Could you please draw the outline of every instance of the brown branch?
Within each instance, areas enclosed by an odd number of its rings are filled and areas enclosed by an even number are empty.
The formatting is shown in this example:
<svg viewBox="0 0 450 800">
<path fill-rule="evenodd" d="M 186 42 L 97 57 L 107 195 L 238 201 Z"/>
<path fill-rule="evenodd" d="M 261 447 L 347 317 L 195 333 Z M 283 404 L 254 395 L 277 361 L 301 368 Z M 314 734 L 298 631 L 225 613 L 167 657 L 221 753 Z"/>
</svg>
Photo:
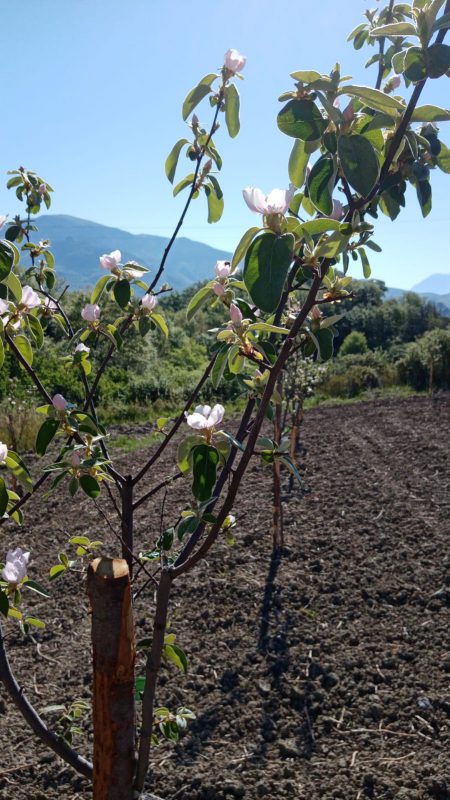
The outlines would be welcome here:
<svg viewBox="0 0 450 800">
<path fill-rule="evenodd" d="M 184 476 L 182 472 L 179 472 L 171 476 L 169 476 L 157 485 L 151 489 L 145 494 L 136 501 L 133 505 L 133 512 L 159 491 L 174 481 Z"/>
<path fill-rule="evenodd" d="M 52 398 L 41 382 L 35 371 L 22 355 L 20 351 L 15 344 L 14 341 L 5 330 L 5 340 L 8 344 L 10 348 L 31 378 L 42 397 L 45 399 L 46 403 L 52 405 Z"/>
<path fill-rule="evenodd" d="M 0 624 L 0 678 L 4 685 L 7 692 L 27 723 L 39 739 L 79 773 L 91 780 L 93 769 L 92 764 L 73 750 L 64 740 L 49 729 L 25 695 L 12 672 L 5 649 L 2 630 Z"/>
</svg>

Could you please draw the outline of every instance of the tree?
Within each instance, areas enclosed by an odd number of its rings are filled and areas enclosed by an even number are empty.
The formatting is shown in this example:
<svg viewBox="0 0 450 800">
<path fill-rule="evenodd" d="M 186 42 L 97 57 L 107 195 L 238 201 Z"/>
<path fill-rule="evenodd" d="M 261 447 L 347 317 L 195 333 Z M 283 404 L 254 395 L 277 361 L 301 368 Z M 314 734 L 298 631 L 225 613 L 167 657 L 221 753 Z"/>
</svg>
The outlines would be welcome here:
<svg viewBox="0 0 450 800">
<path fill-rule="evenodd" d="M 166 261 L 192 201 L 206 196 L 209 222 L 219 221 L 225 201 L 215 173 L 223 165 L 214 140 L 221 112 L 232 139 L 239 132 L 239 96 L 234 81 L 246 60 L 236 50 L 228 50 L 220 73 L 210 73 L 191 90 L 183 103 L 183 118 L 189 121 L 189 137 L 177 141 L 166 161 L 166 177 L 174 183 L 180 153 L 186 152 L 193 169 L 174 186 L 174 193 L 187 192 L 185 206 L 154 277 L 149 281 L 147 268 L 136 263 L 122 263 L 118 249 L 99 257 L 103 273 L 74 328 L 64 308 L 64 296 L 55 294 L 54 259 L 46 242 L 33 243 L 35 227 L 30 220 L 43 204 L 50 207 L 52 187 L 38 175 L 21 167 L 11 173 L 8 185 L 26 205 L 26 215 L 7 223 L 0 249 L 1 355 L 5 348 L 27 374 L 44 402 L 38 410 L 44 416 L 36 441 L 36 453 L 42 458 L 52 443 L 57 457 L 34 480 L 20 455 L 1 443 L 0 460 L 10 477 L 0 480 L 0 512 L 3 522 L 21 523 L 23 505 L 45 482 L 74 496 L 81 492 L 93 499 L 108 496 L 121 524 L 122 559 L 103 553 L 101 543 L 77 536 L 72 542 L 80 558 L 88 560 L 89 591 L 93 613 L 94 685 L 94 766 L 81 759 L 67 742 L 51 733 L 25 698 L 15 680 L 0 637 L 0 674 L 5 686 L 35 732 L 78 771 L 93 777 L 94 797 L 128 800 L 143 793 L 152 743 L 161 736 L 174 741 L 193 714 L 188 708 L 155 707 L 155 694 L 161 662 L 166 658 L 186 670 L 186 656 L 167 629 L 171 587 L 205 558 L 219 536 L 228 536 L 236 524 L 233 504 L 250 462 L 261 455 L 263 463 L 287 464 L 283 443 L 260 436 L 263 421 L 274 412 L 273 399 L 282 375 L 296 354 L 325 361 L 332 356 L 334 332 L 340 313 L 323 313 L 351 295 L 351 279 L 346 274 L 350 259 L 360 260 L 365 278 L 371 273 L 366 249 L 379 251 L 368 215 L 375 219 L 379 211 L 395 219 L 404 205 L 407 182 L 414 186 L 424 215 L 431 209 L 430 167 L 448 170 L 445 145 L 439 141 L 434 123 L 450 118 L 449 111 L 417 104 L 427 81 L 447 73 L 450 63 L 443 41 L 449 18 L 450 1 L 437 19 L 443 3 L 390 4 L 366 15 L 367 21 L 350 35 L 357 47 L 363 39 L 380 46 L 371 62 L 379 65 L 375 89 L 349 84 L 336 64 L 327 76 L 311 70 L 291 73 L 295 85 L 282 95 L 277 121 L 280 131 L 294 140 L 289 165 L 291 188 L 264 195 L 260 189 L 246 188 L 245 203 L 262 218 L 241 238 L 231 262 L 217 262 L 213 279 L 193 296 L 186 311 L 189 321 L 203 305 L 211 304 L 225 313 L 208 366 L 176 418 L 158 420 L 159 443 L 142 468 L 127 476 L 120 473 L 109 454 L 106 431 L 98 417 L 99 384 L 116 354 L 135 336 L 168 335 L 159 300 Z M 134 512 L 151 497 L 169 490 L 173 481 L 184 479 L 192 485 L 190 502 L 145 552 L 136 552 L 134 542 Z M 62 327 L 67 345 L 64 365 L 80 376 L 84 400 L 73 402 L 43 383 L 34 364 L 34 353 L 43 346 L 50 321 Z M 29 554 L 16 547 L 8 552 L 2 572 L 0 607 L 3 616 L 18 620 L 25 631 L 43 624 L 26 613 L 26 591 L 46 592 L 28 573 Z M 156 599 L 144 680 L 134 686 L 134 644 L 130 576 L 135 571 L 134 591 L 156 590 Z M 195 404 L 209 379 L 213 388 L 237 378 L 246 390 L 246 404 L 237 429 L 232 435 L 222 426 L 226 410 L 220 405 Z M 180 440 L 176 465 L 169 476 L 161 477 L 157 461 L 178 433 Z M 142 726 L 137 734 L 140 752 L 134 761 L 134 689 L 142 698 Z M 205 130 L 193 110 L 208 96 L 213 113 L 212 124 Z M 51 579 L 61 578 L 71 567 L 71 560 L 63 553 L 50 570 Z M 413 88 L 408 102 L 393 93 L 400 84 L 400 73 Z M 92 369 L 91 351 L 98 344 L 106 346 L 97 369 Z M 21 255 L 29 253 L 31 263 L 21 283 L 18 271 Z M 114 323 L 104 317 L 105 297 L 117 307 Z M 22 498 L 11 487 L 11 479 L 25 485 Z M 339 110 L 340 97 L 350 98 L 345 110 Z M 309 171 L 308 160 L 312 153 L 317 158 Z M 243 261 L 242 277 L 235 271 Z M 421 46 L 409 47 L 411 38 Z"/>
</svg>

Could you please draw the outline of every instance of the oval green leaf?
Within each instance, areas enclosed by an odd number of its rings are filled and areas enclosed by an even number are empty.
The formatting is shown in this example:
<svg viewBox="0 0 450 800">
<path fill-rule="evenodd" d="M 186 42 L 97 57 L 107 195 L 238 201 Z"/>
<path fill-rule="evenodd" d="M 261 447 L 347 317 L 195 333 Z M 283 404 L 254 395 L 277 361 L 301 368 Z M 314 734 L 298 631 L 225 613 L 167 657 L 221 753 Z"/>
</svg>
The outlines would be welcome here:
<svg viewBox="0 0 450 800">
<path fill-rule="evenodd" d="M 225 119 L 228 131 L 231 138 L 235 138 L 239 132 L 240 128 L 239 109 L 240 111 L 240 98 L 238 90 L 234 84 L 230 84 L 225 91 Z"/>
<path fill-rule="evenodd" d="M 367 196 L 373 188 L 378 180 L 380 167 L 377 155 L 372 145 L 364 136 L 357 134 L 340 136 L 338 142 L 338 153 L 342 169 L 347 180 L 352 187 L 362 196 Z"/>
<path fill-rule="evenodd" d="M 288 172 L 290 180 L 294 185 L 295 187 L 299 188 L 303 185 L 309 158 L 305 150 L 304 142 L 300 139 L 296 139 L 291 152 L 288 165 Z"/>
<path fill-rule="evenodd" d="M 332 215 L 333 207 L 332 195 L 331 193 L 333 186 L 333 179 L 335 171 L 334 158 L 330 155 L 324 155 L 317 160 L 312 168 L 307 181 L 308 187 L 309 197 L 316 209 L 326 216 Z"/>
<path fill-rule="evenodd" d="M 290 234 L 279 236 L 268 232 L 255 239 L 247 250 L 243 276 L 246 287 L 255 305 L 263 311 L 270 313 L 276 309 L 281 297 L 284 285 L 292 258 L 295 238 Z"/>
<path fill-rule="evenodd" d="M 293 99 L 285 105 L 278 115 L 277 119 L 277 123 L 280 130 L 287 135 L 305 142 L 314 141 L 320 139 L 328 125 L 328 120 L 324 119 L 319 109 L 313 101 L 304 99 Z"/>
<path fill-rule="evenodd" d="M 216 448 L 206 444 L 202 444 L 194 448 L 193 453 L 192 465 L 193 471 L 193 478 L 192 490 L 195 498 L 202 502 L 208 500 L 212 494 L 216 479 L 217 468 L 219 461 L 219 454 Z"/>
</svg>

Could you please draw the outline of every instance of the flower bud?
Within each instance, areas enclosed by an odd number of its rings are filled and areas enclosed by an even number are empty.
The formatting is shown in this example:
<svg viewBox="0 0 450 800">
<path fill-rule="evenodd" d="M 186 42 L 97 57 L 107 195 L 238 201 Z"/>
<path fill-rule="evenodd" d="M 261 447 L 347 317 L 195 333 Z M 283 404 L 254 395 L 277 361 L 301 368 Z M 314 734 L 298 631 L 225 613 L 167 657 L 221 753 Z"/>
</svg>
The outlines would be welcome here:
<svg viewBox="0 0 450 800">
<path fill-rule="evenodd" d="M 80 466 L 81 460 L 80 456 L 77 451 L 75 451 L 71 454 L 70 461 L 72 468 L 76 469 Z"/>
<path fill-rule="evenodd" d="M 99 320 L 101 314 L 101 310 L 98 304 L 86 304 L 82 310 L 81 315 L 84 320 L 91 323 L 95 322 Z"/>
<path fill-rule="evenodd" d="M 41 183 L 38 188 L 38 192 L 42 198 L 45 194 L 47 190 L 45 183 Z"/>
<path fill-rule="evenodd" d="M 231 269 L 231 263 L 225 259 L 221 261 L 217 261 L 215 267 L 215 272 L 216 276 L 220 279 L 224 279 L 228 278 L 231 274 L 232 270 Z"/>
<path fill-rule="evenodd" d="M 339 221 L 345 216 L 344 208 L 342 204 L 339 200 L 333 199 L 333 209 L 330 218 Z"/>
<path fill-rule="evenodd" d="M 86 346 L 82 343 L 80 343 L 76 346 L 75 350 L 76 354 L 78 352 L 84 352 L 88 353 L 90 352 L 90 348 Z"/>
<path fill-rule="evenodd" d="M 1 442 L 0 443 L 0 464 L 2 464 L 5 460 L 8 454 L 8 449 L 7 445 Z"/>
<path fill-rule="evenodd" d="M 245 66 L 247 58 L 241 54 L 235 49 L 231 48 L 224 54 L 224 65 L 228 70 L 234 74 L 241 71 Z"/>
<path fill-rule="evenodd" d="M 17 584 L 23 581 L 27 574 L 27 566 L 31 552 L 26 552 L 19 548 L 7 551 L 5 568 L 1 572 L 2 579 L 12 584 Z"/>
<path fill-rule="evenodd" d="M 225 290 L 221 283 L 217 282 L 216 282 L 213 287 L 213 291 L 216 295 L 220 297 L 224 295 L 225 295 Z"/>
<path fill-rule="evenodd" d="M 57 411 L 65 411 L 68 405 L 68 403 L 64 397 L 60 394 L 55 394 L 52 399 L 52 403 L 54 407 Z"/>
<path fill-rule="evenodd" d="M 141 306 L 149 312 L 152 312 L 156 306 L 158 301 L 156 296 L 152 294 L 148 293 L 144 295 L 141 301 Z"/>
<path fill-rule="evenodd" d="M 233 303 L 231 303 L 229 310 L 231 320 L 235 325 L 239 325 L 242 323 L 243 317 L 243 316 L 239 308 Z"/>
<path fill-rule="evenodd" d="M 353 120 L 355 115 L 354 110 L 353 102 L 351 99 L 350 101 L 343 111 L 342 114 L 343 118 L 345 122 L 350 122 Z"/>
</svg>

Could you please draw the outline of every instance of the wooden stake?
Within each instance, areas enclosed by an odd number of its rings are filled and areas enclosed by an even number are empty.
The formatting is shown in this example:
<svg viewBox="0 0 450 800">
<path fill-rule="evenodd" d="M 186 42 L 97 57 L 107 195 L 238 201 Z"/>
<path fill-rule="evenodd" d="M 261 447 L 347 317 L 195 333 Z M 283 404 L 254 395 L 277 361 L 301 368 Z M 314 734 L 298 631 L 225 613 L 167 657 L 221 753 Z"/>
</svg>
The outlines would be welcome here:
<svg viewBox="0 0 450 800">
<path fill-rule="evenodd" d="M 132 800 L 135 765 L 135 740 L 134 671 L 135 649 L 129 569 L 125 559 L 96 558 L 90 565 L 88 571 L 88 593 L 91 605 L 94 683 L 93 702 L 94 750 L 93 800 Z"/>
</svg>

